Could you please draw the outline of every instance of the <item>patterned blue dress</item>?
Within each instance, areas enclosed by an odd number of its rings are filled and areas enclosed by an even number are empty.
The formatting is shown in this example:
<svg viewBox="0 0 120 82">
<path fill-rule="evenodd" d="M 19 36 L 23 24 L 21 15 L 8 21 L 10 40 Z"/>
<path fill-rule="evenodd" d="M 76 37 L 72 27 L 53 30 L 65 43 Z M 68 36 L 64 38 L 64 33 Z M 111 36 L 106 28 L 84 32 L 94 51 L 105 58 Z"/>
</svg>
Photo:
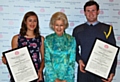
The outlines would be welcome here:
<svg viewBox="0 0 120 82">
<path fill-rule="evenodd" d="M 74 82 L 74 73 L 75 60 L 76 46 L 76 42 L 74 38 L 75 37 L 73 37 L 70 35 L 65 33 L 61 36 L 59 36 L 55 33 L 51 34 L 47 36 L 46 37 L 44 42 L 45 48 L 45 58 L 44 56 L 45 60 L 45 82 L 54 82 L 57 78 L 61 80 L 66 80 L 68 82 Z"/>
<path fill-rule="evenodd" d="M 37 71 L 37 73 L 40 68 L 40 62 L 41 64 L 40 55 L 40 51 L 41 41 L 41 37 L 29 38 L 25 38 L 27 37 L 21 36 L 19 33 L 18 38 L 18 47 L 22 47 L 27 45 L 30 52 L 30 56 L 31 55 L 33 60 L 35 64 L 35 68 L 36 66 Z M 13 79 L 13 77 L 11 77 L 10 81 L 13 82 L 14 82 Z M 31 81 L 34 82 L 38 82 L 36 81 Z M 40 82 L 44 82 L 44 78 L 43 81 Z"/>
</svg>

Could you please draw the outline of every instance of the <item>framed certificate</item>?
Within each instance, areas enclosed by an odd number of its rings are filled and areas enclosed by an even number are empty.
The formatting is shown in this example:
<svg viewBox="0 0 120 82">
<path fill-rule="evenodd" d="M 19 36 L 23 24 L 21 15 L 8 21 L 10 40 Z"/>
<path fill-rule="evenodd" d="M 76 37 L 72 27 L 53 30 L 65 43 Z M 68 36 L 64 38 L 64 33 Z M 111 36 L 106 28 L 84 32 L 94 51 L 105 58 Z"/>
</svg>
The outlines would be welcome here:
<svg viewBox="0 0 120 82">
<path fill-rule="evenodd" d="M 96 75 L 105 79 L 107 79 L 109 75 L 111 69 L 116 56 L 117 56 L 119 49 L 119 47 L 112 45 L 104 41 L 97 38 L 94 45 L 93 46 L 90 56 L 86 65 L 85 70 Z"/>
<path fill-rule="evenodd" d="M 28 50 L 28 47 L 26 46 L 24 47 L 18 48 L 10 50 L 3 52 L 3 54 L 5 57 L 7 61 L 7 66 L 11 76 L 12 76 L 15 82 L 30 82 L 35 80 L 38 79 L 38 75 L 37 74 L 36 69 L 31 56 Z"/>
</svg>

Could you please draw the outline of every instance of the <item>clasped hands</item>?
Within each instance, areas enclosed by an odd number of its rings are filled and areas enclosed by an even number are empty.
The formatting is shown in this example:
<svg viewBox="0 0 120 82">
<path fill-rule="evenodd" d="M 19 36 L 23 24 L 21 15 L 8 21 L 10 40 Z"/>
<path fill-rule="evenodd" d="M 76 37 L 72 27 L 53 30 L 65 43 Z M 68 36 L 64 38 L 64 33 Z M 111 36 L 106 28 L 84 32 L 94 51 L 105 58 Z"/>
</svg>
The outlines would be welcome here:
<svg viewBox="0 0 120 82">
<path fill-rule="evenodd" d="M 56 79 L 55 82 L 66 82 L 68 81 L 64 80 Z"/>
</svg>

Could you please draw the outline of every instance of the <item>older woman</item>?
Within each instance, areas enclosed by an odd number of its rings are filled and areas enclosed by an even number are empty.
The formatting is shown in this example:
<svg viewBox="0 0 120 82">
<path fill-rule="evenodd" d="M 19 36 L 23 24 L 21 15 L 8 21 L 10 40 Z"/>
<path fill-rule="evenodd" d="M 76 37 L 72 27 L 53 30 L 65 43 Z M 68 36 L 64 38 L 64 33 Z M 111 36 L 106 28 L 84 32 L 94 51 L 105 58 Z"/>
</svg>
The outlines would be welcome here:
<svg viewBox="0 0 120 82">
<path fill-rule="evenodd" d="M 75 52 L 76 54 L 75 49 L 76 43 L 74 37 L 73 37 L 70 35 L 65 33 L 65 30 L 68 26 L 68 22 L 67 18 L 65 14 L 61 12 L 56 12 L 56 13 L 52 15 L 50 22 L 50 26 L 54 31 L 56 33 L 49 34 L 51 35 L 46 36 L 44 43 L 45 47 L 45 58 L 44 56 L 45 60 L 45 82 L 74 82 L 74 74 L 75 58 Z"/>
</svg>

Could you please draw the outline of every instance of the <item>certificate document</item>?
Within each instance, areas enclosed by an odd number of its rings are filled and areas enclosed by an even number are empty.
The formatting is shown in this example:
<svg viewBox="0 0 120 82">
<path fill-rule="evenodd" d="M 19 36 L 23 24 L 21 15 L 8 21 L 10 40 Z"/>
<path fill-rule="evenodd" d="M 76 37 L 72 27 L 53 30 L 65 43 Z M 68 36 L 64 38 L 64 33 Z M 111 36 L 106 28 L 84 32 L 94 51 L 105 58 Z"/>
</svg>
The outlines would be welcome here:
<svg viewBox="0 0 120 82">
<path fill-rule="evenodd" d="M 112 65 L 116 56 L 118 52 L 119 48 L 103 41 L 99 39 L 96 39 L 95 43 L 92 50 L 86 66 L 85 69 L 87 71 L 92 73 L 105 79 L 107 79 L 109 75 Z"/>
<path fill-rule="evenodd" d="M 7 66 L 9 71 L 15 82 L 28 82 L 33 81 L 39 78 L 38 77 L 35 67 L 35 66 L 28 50 L 27 46 L 24 47 L 18 48 L 11 50 L 3 52 L 3 54 L 5 57 L 7 61 Z"/>
</svg>

